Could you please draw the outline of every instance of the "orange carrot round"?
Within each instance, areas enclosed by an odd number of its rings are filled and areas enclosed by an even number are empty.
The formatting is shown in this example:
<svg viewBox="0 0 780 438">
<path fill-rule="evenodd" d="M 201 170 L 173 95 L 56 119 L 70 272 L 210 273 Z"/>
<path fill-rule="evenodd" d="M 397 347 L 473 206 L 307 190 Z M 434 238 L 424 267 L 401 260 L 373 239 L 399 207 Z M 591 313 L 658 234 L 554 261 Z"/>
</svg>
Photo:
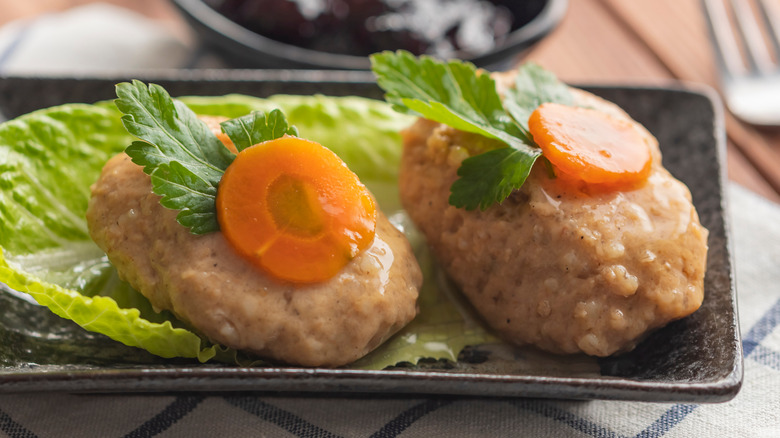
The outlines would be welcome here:
<svg viewBox="0 0 780 438">
<path fill-rule="evenodd" d="M 366 188 L 340 158 L 328 149 L 314 142 L 290 136 L 280 138 L 255 145 L 242 150 L 226 170 L 220 182 L 216 199 L 218 220 L 222 231 L 229 243 L 247 260 L 277 278 L 293 282 L 305 283 L 322 281 L 330 278 L 373 241 L 376 224 L 376 208 L 372 197 Z"/>
<path fill-rule="evenodd" d="M 593 109 L 573 107 L 554 103 L 546 103 L 539 106 L 531 115 L 528 122 L 530 132 L 534 140 L 541 148 L 545 157 L 562 173 L 566 176 L 592 184 L 598 184 L 616 188 L 629 187 L 646 179 L 650 173 L 652 161 L 650 148 L 645 140 L 630 122 Z"/>
</svg>

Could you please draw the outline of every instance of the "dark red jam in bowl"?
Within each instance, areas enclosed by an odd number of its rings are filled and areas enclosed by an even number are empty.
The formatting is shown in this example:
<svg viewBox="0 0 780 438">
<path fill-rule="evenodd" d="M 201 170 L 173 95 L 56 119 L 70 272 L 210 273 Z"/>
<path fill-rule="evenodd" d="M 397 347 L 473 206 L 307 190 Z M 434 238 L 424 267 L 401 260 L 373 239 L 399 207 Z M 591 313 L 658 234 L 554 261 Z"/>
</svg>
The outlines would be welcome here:
<svg viewBox="0 0 780 438">
<path fill-rule="evenodd" d="M 277 0 L 205 0 L 208 5 L 231 20 L 252 31 L 274 40 L 305 48 L 324 52 L 364 56 L 383 50 L 405 49 L 415 54 L 428 54 L 444 57 L 456 56 L 469 57 L 488 52 L 505 41 L 509 33 L 525 24 L 536 16 L 544 6 L 545 1 L 537 0 Z"/>
</svg>

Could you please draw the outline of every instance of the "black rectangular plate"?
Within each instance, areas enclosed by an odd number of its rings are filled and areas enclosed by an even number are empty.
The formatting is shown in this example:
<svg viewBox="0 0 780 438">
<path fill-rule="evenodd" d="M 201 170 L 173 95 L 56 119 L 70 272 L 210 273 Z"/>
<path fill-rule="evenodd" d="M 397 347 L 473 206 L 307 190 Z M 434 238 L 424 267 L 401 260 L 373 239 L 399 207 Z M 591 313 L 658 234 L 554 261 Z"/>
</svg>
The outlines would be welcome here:
<svg viewBox="0 0 780 438">
<path fill-rule="evenodd" d="M 379 371 L 280 367 L 245 368 L 158 358 L 87 331 L 12 293 L 0 293 L 0 392 L 33 391 L 103 392 L 126 391 L 266 391 L 427 394 L 661 401 L 716 402 L 732 399 L 740 389 L 743 371 L 731 248 L 725 214 L 724 184 L 725 180 L 725 142 L 720 102 L 710 90 L 675 85 L 667 88 L 592 86 L 583 87 L 620 105 L 659 139 L 666 167 L 689 187 L 702 222 L 710 232 L 704 304 L 697 312 L 654 333 L 629 354 L 603 359 L 574 356 L 553 356 L 526 349 L 492 355 L 486 360 L 465 360 L 457 364 L 425 363 L 418 366 Z M 94 78 L 0 77 L 0 115 L 9 118 L 52 105 L 79 102 L 89 103 L 114 97 L 114 83 L 135 77 L 161 84 L 174 96 L 240 93 L 262 97 L 279 94 L 357 95 L 378 98 L 382 95 L 368 72 L 278 71 L 245 71 L 178 72 Z"/>
</svg>

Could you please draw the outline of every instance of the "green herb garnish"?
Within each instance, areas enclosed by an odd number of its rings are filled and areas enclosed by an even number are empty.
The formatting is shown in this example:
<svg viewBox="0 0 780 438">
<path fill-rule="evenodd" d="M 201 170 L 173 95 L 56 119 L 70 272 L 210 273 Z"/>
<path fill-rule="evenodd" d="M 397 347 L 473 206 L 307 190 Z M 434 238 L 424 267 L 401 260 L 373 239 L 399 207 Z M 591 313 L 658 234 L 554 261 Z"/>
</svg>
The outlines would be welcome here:
<svg viewBox="0 0 780 438">
<path fill-rule="evenodd" d="M 572 100 L 568 87 L 548 72 L 535 64 L 525 64 L 519 69 L 515 82 L 516 88 L 509 91 L 502 101 L 497 91 L 495 82 L 488 74 L 478 72 L 473 64 L 453 60 L 445 62 L 426 56 L 416 57 L 408 51 L 378 53 L 371 56 L 372 67 L 379 85 L 386 93 L 386 99 L 398 111 L 423 117 L 461 130 L 501 141 L 506 147 L 487 151 L 465 159 L 458 170 L 458 178 L 451 187 L 450 204 L 472 210 L 478 207 L 483 210 L 496 203 L 500 203 L 524 183 L 541 151 L 534 143 L 527 129 L 528 116 L 540 103 L 549 102 L 570 104 Z"/>
<path fill-rule="evenodd" d="M 298 130 L 294 126 L 290 126 L 287 121 L 284 114 L 279 109 L 274 109 L 267 114 L 263 112 L 256 112 L 234 119 L 223 122 L 221 124 L 222 129 L 233 142 L 239 152 L 250 146 L 269 140 L 279 138 L 285 135 L 298 136 Z"/>
<path fill-rule="evenodd" d="M 216 201 L 217 187 L 224 172 L 235 156 L 184 103 L 172 98 L 161 86 L 135 80 L 131 83 L 121 83 L 116 86 L 117 98 L 114 103 L 124 115 L 121 119 L 128 132 L 142 140 L 133 142 L 125 151 L 135 163 L 144 167 L 144 172 L 150 175 L 154 193 L 161 196 L 161 204 L 169 209 L 181 210 L 176 219 L 180 224 L 190 229 L 193 234 L 203 234 L 220 230 L 216 215 Z M 297 135 L 297 130 L 289 125 L 283 113 L 277 109 L 267 113 L 257 112 L 221 123 L 222 129 L 234 143 L 239 151 L 258 143 L 278 138 L 286 134 Z"/>
</svg>

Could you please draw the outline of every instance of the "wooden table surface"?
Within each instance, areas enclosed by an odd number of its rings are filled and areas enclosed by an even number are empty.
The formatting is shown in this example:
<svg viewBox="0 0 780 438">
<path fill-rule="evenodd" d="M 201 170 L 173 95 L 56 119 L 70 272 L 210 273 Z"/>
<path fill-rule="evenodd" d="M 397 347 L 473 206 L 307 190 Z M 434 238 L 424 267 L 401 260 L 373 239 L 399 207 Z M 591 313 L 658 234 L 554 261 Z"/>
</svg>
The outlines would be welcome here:
<svg viewBox="0 0 780 438">
<path fill-rule="evenodd" d="M 555 72 L 561 79 L 571 82 L 637 84 L 659 85 L 674 80 L 702 83 L 717 88 L 718 79 L 700 0 L 570 0 L 569 9 L 561 25 L 529 53 L 528 58 Z M 726 122 L 728 140 L 728 175 L 730 179 L 776 202 L 780 202 L 780 129 L 759 129 L 742 123 L 727 113 Z M 34 17 L 39 14 L 60 11 L 96 0 L 38 0 L 32 1 L 0 0 L 0 25 L 15 19 Z M 167 0 L 102 0 L 105 2 L 126 7 L 187 32 L 186 26 Z"/>
</svg>

